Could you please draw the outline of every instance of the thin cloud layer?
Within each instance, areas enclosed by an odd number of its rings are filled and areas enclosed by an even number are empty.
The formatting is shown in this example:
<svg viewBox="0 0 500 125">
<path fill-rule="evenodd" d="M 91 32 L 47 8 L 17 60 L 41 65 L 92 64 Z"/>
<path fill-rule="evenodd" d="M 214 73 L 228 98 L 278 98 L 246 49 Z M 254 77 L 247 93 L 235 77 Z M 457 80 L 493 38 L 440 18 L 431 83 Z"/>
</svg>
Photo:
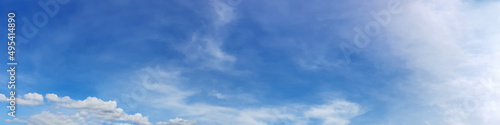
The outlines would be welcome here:
<svg viewBox="0 0 500 125">
<path fill-rule="evenodd" d="M 179 72 L 175 71 L 171 72 L 167 70 L 163 70 L 157 67 L 155 68 L 143 68 L 141 73 L 150 74 L 149 76 L 143 76 L 143 82 L 137 87 L 144 87 L 147 91 L 143 94 L 147 95 L 144 100 L 149 100 L 149 107 L 167 111 L 176 111 L 184 117 L 196 119 L 203 124 L 230 124 L 253 125 L 264 125 L 276 122 L 280 120 L 285 119 L 291 123 L 288 124 L 305 124 L 309 123 L 311 118 L 321 119 L 325 125 L 333 124 L 344 125 L 348 124 L 350 119 L 364 113 L 365 112 L 360 105 L 343 100 L 334 100 L 322 105 L 306 105 L 292 104 L 280 106 L 264 107 L 235 108 L 213 105 L 205 103 L 188 103 L 187 100 L 198 92 L 191 90 L 181 90 L 178 86 L 183 84 L 181 83 L 169 82 L 173 79 L 184 79 Z"/>
<path fill-rule="evenodd" d="M 457 0 L 433 1 L 424 0 L 409 2 L 400 16 L 394 18 L 392 23 L 388 28 L 386 48 L 393 50 L 394 57 L 404 60 L 403 66 L 412 72 L 402 80 L 396 81 L 396 89 L 408 98 L 399 100 L 412 103 L 407 105 L 414 109 L 393 112 L 394 116 L 410 113 L 416 113 L 413 122 L 432 124 L 482 124 L 489 125 L 500 123 L 498 119 L 493 117 L 500 115 L 498 107 L 500 95 L 498 92 L 500 79 L 499 71 L 500 45 L 498 41 L 500 34 L 498 22 L 500 21 L 500 17 L 492 12 L 500 12 L 500 2 L 477 2 Z M 402 120 L 396 120 L 389 115 L 389 121 L 399 124 L 409 122 Z M 418 112 L 416 107 L 426 107 Z"/>
</svg>

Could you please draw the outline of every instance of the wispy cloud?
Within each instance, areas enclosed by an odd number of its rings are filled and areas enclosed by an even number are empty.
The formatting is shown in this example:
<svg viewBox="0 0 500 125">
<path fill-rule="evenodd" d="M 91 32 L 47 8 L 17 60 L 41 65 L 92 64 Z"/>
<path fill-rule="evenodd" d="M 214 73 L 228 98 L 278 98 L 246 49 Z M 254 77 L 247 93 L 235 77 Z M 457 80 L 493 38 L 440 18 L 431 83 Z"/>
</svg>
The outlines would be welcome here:
<svg viewBox="0 0 500 125">
<path fill-rule="evenodd" d="M 257 107 L 237 108 L 215 105 L 202 102 L 186 102 L 190 97 L 199 92 L 187 89 L 180 89 L 178 86 L 183 84 L 169 82 L 171 78 L 178 79 L 180 78 L 172 77 L 173 74 L 180 75 L 176 73 L 171 73 L 167 70 L 163 70 L 157 67 L 158 68 L 146 68 L 141 71 L 149 72 L 150 76 L 143 76 L 147 78 L 139 86 L 149 90 L 144 94 L 149 96 L 144 98 L 150 102 L 148 106 L 149 107 L 167 111 L 176 111 L 183 117 L 195 119 L 204 124 L 234 124 L 251 125 L 268 124 L 283 119 L 289 119 L 292 124 L 307 124 L 310 118 L 316 118 L 325 120 L 324 124 L 348 124 L 350 119 L 364 113 L 360 105 L 343 100 L 334 100 L 323 105 L 310 105 L 292 104 L 279 106 L 265 107 Z M 224 96 L 218 92 L 222 98 Z M 169 77 L 163 77 L 162 75 Z"/>
<path fill-rule="evenodd" d="M 190 41 L 185 44 L 179 46 L 178 49 L 187 57 L 187 61 L 192 62 L 200 65 L 200 68 L 206 69 L 223 70 L 227 70 L 232 69 L 232 65 L 234 64 L 237 59 L 232 55 L 230 55 L 223 51 L 221 47 L 223 43 L 221 38 L 212 38 L 218 36 L 199 36 L 196 34 L 192 36 Z"/>
<path fill-rule="evenodd" d="M 192 63 L 199 64 L 200 68 L 205 69 L 219 70 L 223 71 L 232 69 L 233 65 L 237 59 L 234 55 L 229 54 L 223 50 L 222 46 L 223 46 L 226 37 L 223 32 L 227 24 L 235 20 L 236 13 L 234 12 L 234 8 L 222 0 L 210 0 L 210 8 L 208 14 L 211 15 L 209 20 L 213 23 L 207 26 L 198 30 L 203 31 L 207 32 L 201 32 L 193 33 L 187 42 L 178 45 L 177 49 L 181 52 L 187 57 L 187 61 Z"/>
</svg>

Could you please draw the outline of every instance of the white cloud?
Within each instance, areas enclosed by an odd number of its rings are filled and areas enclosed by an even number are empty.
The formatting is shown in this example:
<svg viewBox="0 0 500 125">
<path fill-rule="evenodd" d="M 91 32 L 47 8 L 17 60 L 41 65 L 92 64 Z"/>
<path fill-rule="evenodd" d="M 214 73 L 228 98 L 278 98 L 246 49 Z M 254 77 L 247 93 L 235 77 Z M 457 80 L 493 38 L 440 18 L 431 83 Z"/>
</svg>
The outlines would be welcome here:
<svg viewBox="0 0 500 125">
<path fill-rule="evenodd" d="M 17 100 L 18 104 L 23 105 L 32 105 L 30 106 L 38 105 L 42 104 L 44 100 L 42 95 L 37 93 L 29 93 L 22 96 L 25 98 L 18 98 Z"/>
<path fill-rule="evenodd" d="M 221 29 L 234 20 L 236 15 L 233 7 L 224 2 L 224 0 L 211 0 L 210 2 L 211 8 L 213 12 L 210 19 L 213 23 L 206 29 L 209 32 L 206 34 L 202 34 L 194 33 L 188 42 L 177 46 L 177 50 L 178 50 L 184 54 L 189 62 L 194 62 L 200 65 L 200 68 L 207 69 L 222 70 L 226 71 L 232 69 L 233 64 L 238 59 L 233 55 L 229 54 L 222 49 L 225 38 L 223 31 Z"/>
<path fill-rule="evenodd" d="M 7 101 L 7 99 L 5 95 L 4 94 L 0 94 L 0 101 Z"/>
<path fill-rule="evenodd" d="M 65 96 L 61 98 L 58 97 L 58 95 L 51 93 L 47 94 L 46 94 L 45 98 L 50 101 L 57 102 L 68 102 L 73 101 L 70 97 L 66 96 Z"/>
<path fill-rule="evenodd" d="M 31 115 L 28 120 L 24 120 L 19 118 L 11 119 L 13 120 L 8 119 L 5 121 L 9 123 L 12 122 L 27 123 L 36 125 L 55 124 L 105 124 L 129 124 L 127 123 L 115 123 L 120 121 L 125 122 L 129 122 L 140 125 L 152 125 L 149 121 L 148 117 L 144 116 L 140 113 L 137 113 L 132 115 L 125 113 L 123 109 L 117 107 L 116 101 L 104 101 L 95 97 L 89 97 L 84 100 L 74 100 L 67 96 L 60 97 L 55 94 L 48 93 L 45 97 L 47 100 L 52 101 L 54 105 L 47 105 L 49 106 L 63 108 L 63 112 L 73 112 L 72 114 L 68 115 L 60 113 L 54 114 L 48 111 L 44 111 L 39 114 Z M 35 106 L 37 106 L 33 104 L 43 104 L 43 95 L 36 93 L 29 93 L 24 96 L 23 103 L 20 104 Z M 194 122 L 185 120 L 177 118 L 171 123 L 196 123 Z M 4 94 L 0 94 L 0 98 L 5 98 Z"/>
<path fill-rule="evenodd" d="M 175 77 L 168 75 L 170 77 L 161 77 L 156 74 L 174 74 L 181 75 L 177 73 L 169 73 L 158 68 L 146 68 L 141 71 L 146 71 L 152 76 L 146 76 L 141 86 L 148 90 L 146 94 L 145 100 L 150 100 L 148 106 L 156 109 L 168 111 L 177 111 L 183 117 L 188 117 L 196 120 L 204 124 L 228 124 L 251 125 L 264 125 L 286 119 L 292 122 L 292 124 L 307 124 L 309 118 L 316 118 L 326 120 L 325 124 L 334 123 L 345 124 L 349 123 L 349 119 L 357 116 L 365 112 L 360 110 L 360 106 L 354 103 L 341 100 L 336 100 L 324 105 L 314 106 L 316 105 L 297 105 L 293 104 L 282 106 L 266 107 L 244 108 L 236 108 L 220 106 L 202 103 L 187 103 L 185 100 L 196 93 L 191 90 L 181 90 L 176 83 L 166 82 Z M 321 110 L 331 111 L 326 114 L 318 114 L 316 113 Z"/>
<path fill-rule="evenodd" d="M 334 100 L 328 104 L 317 106 L 311 107 L 305 114 L 306 116 L 316 118 L 320 118 L 325 120 L 324 124 L 326 125 L 330 125 L 334 124 L 335 125 L 344 125 L 349 124 L 349 118 L 350 118 L 354 117 L 363 113 L 363 112 L 360 108 L 360 106 L 354 103 L 338 100 Z"/>
<path fill-rule="evenodd" d="M 219 70 L 226 70 L 231 69 L 233 63 L 237 60 L 235 56 L 230 55 L 223 51 L 221 47 L 222 43 L 221 39 L 218 39 L 211 36 L 207 36 L 201 37 L 195 34 L 191 37 L 191 41 L 185 44 L 178 47 L 178 51 L 179 50 L 185 54 L 189 62 L 190 61 L 198 62 L 201 66 L 201 68 L 205 68 Z"/>
<path fill-rule="evenodd" d="M 12 120 L 10 119 L 6 119 L 5 122 L 8 123 L 14 122 L 23 123 L 28 123 L 28 121 L 20 119 L 21 118 L 13 118 Z"/>
<path fill-rule="evenodd" d="M 198 122 L 194 121 L 185 120 L 181 118 L 174 118 L 176 119 L 171 119 L 167 122 L 157 122 L 156 125 L 193 125 L 197 123 Z"/>
<path fill-rule="evenodd" d="M 222 0 L 212 0 L 212 7 L 215 13 L 214 19 L 213 19 L 216 26 L 221 26 L 226 24 L 234 20 L 235 17 L 234 8 L 226 3 Z"/>
<path fill-rule="evenodd" d="M 80 124 L 76 121 L 70 116 L 57 114 L 53 114 L 49 112 L 46 111 L 42 112 L 42 113 L 30 116 L 28 122 L 29 120 L 29 124 L 38 125 L 78 125 Z"/>
<path fill-rule="evenodd" d="M 413 119 L 422 123 L 427 120 L 429 124 L 499 124 L 500 120 L 494 116 L 500 116 L 500 110 L 498 106 L 500 98 L 500 71 L 500 43 L 498 42 L 500 34 L 500 18 L 493 12 L 500 12 L 500 2 L 488 2 L 453 0 L 443 0 L 439 1 L 421 0 L 408 2 L 401 15 L 393 18 L 393 21 L 388 28 L 387 47 L 393 50 L 396 57 L 404 60 L 404 66 L 411 71 L 410 75 L 397 83 L 398 89 L 410 99 L 404 100 L 414 102 L 411 107 L 419 107 L 423 106 L 432 111 L 402 110 L 393 114 L 395 116 L 409 113 L 418 114 Z M 399 123 L 408 123 L 408 121 L 399 121 Z"/>
<path fill-rule="evenodd" d="M 65 108 L 72 109 L 76 109 L 80 111 L 81 112 L 85 112 L 85 114 L 89 113 L 88 114 L 95 118 L 99 118 L 104 119 L 110 121 L 129 121 L 137 124 L 144 125 L 149 125 L 151 124 L 148 119 L 148 117 L 141 116 L 143 115 L 139 113 L 133 114 L 135 115 L 130 115 L 124 112 L 122 108 L 117 108 L 117 103 L 114 101 L 104 101 L 95 97 L 88 97 L 87 99 L 83 100 L 70 100 L 63 102 L 58 102 L 57 105 Z M 57 96 L 47 94 L 46 97 L 51 97 L 53 101 L 54 100 L 63 100 L 64 96 L 63 98 L 59 98 L 57 99 L 52 97 L 56 97 Z"/>
<path fill-rule="evenodd" d="M 221 93 L 218 92 L 214 90 L 215 91 L 210 92 L 209 95 L 209 96 L 213 96 L 219 99 L 223 99 L 228 98 L 226 96 Z"/>
<path fill-rule="evenodd" d="M 147 71 L 150 75 L 144 77 L 144 82 L 139 85 L 145 89 L 151 91 L 146 91 L 144 99 L 149 101 L 148 108 L 167 111 L 175 111 L 182 117 L 187 117 L 196 121 L 179 118 L 171 119 L 166 122 L 159 121 L 155 124 L 178 125 L 191 125 L 199 123 L 208 124 L 229 124 L 252 125 L 262 125 L 286 121 L 291 121 L 288 123 L 299 125 L 308 123 L 310 118 L 324 119 L 325 124 L 347 124 L 351 118 L 358 116 L 364 112 L 360 110 L 360 106 L 354 103 L 341 100 L 335 100 L 323 105 L 300 105 L 292 104 L 283 106 L 243 108 L 236 108 L 220 106 L 202 103 L 187 103 L 185 100 L 198 92 L 190 90 L 182 90 L 179 88 L 184 78 L 180 77 L 180 72 L 172 71 L 174 72 L 164 71 L 158 68 L 154 69 L 146 68 L 141 71 Z M 61 112 L 55 113 L 44 111 L 38 114 L 32 115 L 26 120 L 18 119 L 6 120 L 6 122 L 14 122 L 34 124 L 129 124 L 119 122 L 129 122 L 141 125 L 152 125 L 148 117 L 144 116 L 140 113 L 132 114 L 127 114 L 123 109 L 119 108 L 115 101 L 104 101 L 95 97 L 89 97 L 83 100 L 74 100 L 67 96 L 61 97 L 51 93 L 44 95 L 48 103 L 44 103 L 44 99 L 42 95 L 37 93 L 29 93 L 24 96 L 24 99 L 36 101 L 49 108 L 61 110 Z M 5 98 L 1 94 L 0 98 Z"/>
<path fill-rule="evenodd" d="M 34 106 L 43 104 L 44 101 L 43 96 L 37 93 L 30 93 L 23 95 L 23 97 L 17 97 L 16 100 L 17 103 L 15 104 L 21 105 L 25 105 Z M 5 95 L 1 94 L 0 95 L 0 101 L 7 101 L 7 97 Z"/>
<path fill-rule="evenodd" d="M 46 94 L 45 98 L 48 100 L 56 102 L 59 102 L 60 101 L 58 96 L 55 94 Z"/>
<path fill-rule="evenodd" d="M 112 125 L 131 125 L 133 124 L 125 123 L 115 123 Z"/>
</svg>

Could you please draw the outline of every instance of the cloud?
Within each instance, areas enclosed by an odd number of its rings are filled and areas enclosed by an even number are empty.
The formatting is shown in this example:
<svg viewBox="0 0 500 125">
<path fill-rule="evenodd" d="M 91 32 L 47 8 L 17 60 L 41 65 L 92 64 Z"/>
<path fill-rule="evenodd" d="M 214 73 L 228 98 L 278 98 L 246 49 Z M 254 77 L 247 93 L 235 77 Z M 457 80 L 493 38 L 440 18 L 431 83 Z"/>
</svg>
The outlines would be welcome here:
<svg viewBox="0 0 500 125">
<path fill-rule="evenodd" d="M 144 125 L 149 125 L 151 124 L 148 119 L 148 117 L 142 116 L 143 115 L 139 113 L 133 114 L 135 115 L 130 115 L 124 112 L 122 108 L 117 108 L 117 104 L 116 101 L 104 101 L 95 97 L 89 97 L 84 100 L 77 100 L 65 99 L 65 97 L 59 98 L 57 98 L 57 95 L 53 94 L 47 94 L 46 97 L 49 97 L 53 99 L 51 100 L 57 100 L 57 106 L 59 106 L 70 109 L 75 109 L 86 114 L 90 115 L 95 118 L 98 118 L 110 121 L 129 121 L 137 124 Z M 60 101 L 62 100 L 67 100 L 65 101 Z"/>
<path fill-rule="evenodd" d="M 25 98 L 18 98 L 17 100 L 17 104 L 24 105 L 28 105 L 33 106 L 43 104 L 43 102 L 44 100 L 42 95 L 37 93 L 29 93 L 22 96 Z"/>
<path fill-rule="evenodd" d="M 393 57 L 389 62 L 399 59 L 403 60 L 402 66 L 411 72 L 402 80 L 397 80 L 394 88 L 405 98 L 397 101 L 413 102 L 409 104 L 404 104 L 408 107 L 414 108 L 392 112 L 392 117 L 409 113 L 416 114 L 412 119 L 416 125 L 426 120 L 429 124 L 499 124 L 500 120 L 492 117 L 500 115 L 498 107 L 500 97 L 500 93 L 495 90 L 500 90 L 500 67 L 500 45 L 498 41 L 500 37 L 499 24 L 500 18 L 493 13 L 500 11 L 500 2 L 450 0 L 438 1 L 423 0 L 408 2 L 401 16 L 395 16 L 392 23 L 387 27 L 388 31 L 386 43 L 380 43 L 386 45 L 380 49 L 391 49 Z M 408 121 L 393 119 L 396 124 L 408 123 Z M 422 110 L 415 109 L 417 107 L 427 107 Z"/>
<path fill-rule="evenodd" d="M 257 107 L 237 108 L 213 105 L 209 104 L 192 102 L 188 103 L 187 100 L 198 92 L 191 90 L 178 88 L 181 84 L 169 82 L 171 78 L 179 79 L 183 79 L 178 72 L 171 73 L 167 70 L 163 70 L 157 67 L 158 68 L 147 68 L 140 70 L 147 72 L 142 74 L 151 74 L 148 76 L 144 76 L 145 78 L 139 87 L 143 87 L 147 90 L 143 97 L 150 102 L 147 106 L 158 110 L 175 111 L 183 117 L 195 119 L 200 123 L 207 124 L 229 124 L 252 125 L 263 125 L 277 122 L 286 119 L 294 124 L 306 124 L 309 122 L 309 118 L 325 119 L 325 124 L 333 123 L 338 124 L 348 124 L 350 119 L 364 113 L 359 105 L 343 100 L 335 100 L 323 105 L 306 105 L 292 104 L 280 106 L 264 107 Z M 319 111 L 330 111 L 325 114 L 318 114 Z M 172 73 L 178 75 L 177 77 L 172 77 Z M 169 77 L 163 77 L 158 74 L 162 74 Z"/>
<path fill-rule="evenodd" d="M 3 101 L 1 102 L 6 101 L 7 101 L 7 99 L 5 95 L 4 94 L 0 94 L 0 101 Z"/>
<path fill-rule="evenodd" d="M 220 93 L 216 91 L 213 91 L 209 93 L 209 96 L 213 96 L 219 99 L 223 99 L 227 98 L 227 96 L 222 94 L 223 93 Z"/>
<path fill-rule="evenodd" d="M 45 98 L 48 100 L 52 101 L 57 102 L 61 101 L 59 97 L 55 94 L 49 93 L 50 94 L 46 94 Z"/>
<path fill-rule="evenodd" d="M 44 101 L 43 96 L 37 93 L 29 93 L 24 95 L 22 96 L 24 97 L 20 97 L 16 98 L 16 104 L 21 105 L 25 105 L 34 106 L 43 104 Z M 7 99 L 5 95 L 1 94 L 0 95 L 0 101 L 7 101 Z"/>
<path fill-rule="evenodd" d="M 320 118 L 325 120 L 324 124 L 327 125 L 333 125 L 331 124 L 340 125 L 344 125 L 349 124 L 349 120 L 347 119 L 354 117 L 363 113 L 363 112 L 360 108 L 360 106 L 354 103 L 338 100 L 334 100 L 328 104 L 317 106 L 311 107 L 305 114 L 306 116 L 316 118 Z"/>
<path fill-rule="evenodd" d="M 17 118 L 11 120 L 7 119 L 6 122 L 12 122 L 27 123 L 36 125 L 55 124 L 104 124 L 102 123 L 111 124 L 127 124 L 125 123 L 115 123 L 118 122 L 129 122 L 140 125 L 153 125 L 149 121 L 148 117 L 144 116 L 140 113 L 137 113 L 132 115 L 125 113 L 123 109 L 117 107 L 116 101 L 104 101 L 95 97 L 89 97 L 84 100 L 74 100 L 67 96 L 59 97 L 55 94 L 50 93 L 45 95 L 45 98 L 50 101 L 54 102 L 54 104 L 48 106 L 63 108 L 63 112 L 73 112 L 73 113 L 68 115 L 61 112 L 56 114 L 46 111 L 44 111 L 39 114 L 31 115 L 28 120 L 25 120 Z M 36 102 L 36 104 L 43 104 L 43 95 L 36 93 L 29 93 L 24 96 L 25 103 L 20 103 L 26 105 L 37 106 L 32 102 Z M 193 121 L 189 121 L 177 118 L 172 121 L 179 123 L 193 123 Z M 0 97 L 5 97 L 2 93 Z M 76 110 L 77 112 L 73 111 Z"/>
<path fill-rule="evenodd" d="M 174 111 L 180 116 L 192 119 L 196 119 L 196 121 L 188 120 L 180 118 L 171 119 L 166 122 L 159 121 L 155 124 L 178 125 L 191 125 L 199 123 L 208 124 L 229 124 L 252 125 L 262 125 L 278 123 L 281 124 L 284 120 L 291 124 L 308 124 L 310 118 L 321 119 L 327 124 L 348 124 L 350 119 L 364 113 L 360 105 L 343 100 L 333 100 L 325 104 L 315 105 L 289 104 L 280 106 L 264 107 L 253 107 L 237 108 L 213 105 L 204 103 L 194 102 L 188 103 L 187 99 L 199 92 L 192 90 L 178 88 L 185 82 L 181 76 L 182 72 L 176 71 L 166 71 L 162 70 L 158 68 L 147 68 L 140 70 L 148 72 L 149 76 L 144 76 L 144 81 L 138 86 L 146 89 L 144 99 L 149 101 L 147 107 L 156 110 L 169 112 Z M 131 114 L 127 114 L 123 109 L 119 108 L 116 101 L 104 101 L 95 97 L 88 97 L 83 100 L 74 100 L 67 96 L 61 97 L 55 94 L 51 93 L 45 95 L 45 99 L 41 94 L 35 93 L 29 93 L 22 97 L 26 100 L 36 101 L 43 106 L 52 109 L 56 109 L 60 112 L 48 111 L 42 111 L 41 113 L 32 115 L 25 119 L 21 118 L 4 121 L 33 124 L 128 124 L 127 122 L 140 125 L 152 125 L 147 116 L 143 116 L 141 113 Z M 0 98 L 6 99 L 4 95 L 0 95 Z"/>
<path fill-rule="evenodd" d="M 28 123 L 28 121 L 17 118 L 13 118 L 12 120 L 10 119 L 6 119 L 5 122 L 8 123 L 14 122 L 23 123 Z"/>
<path fill-rule="evenodd" d="M 70 116 L 64 115 L 59 115 L 50 113 L 46 111 L 43 112 L 39 114 L 33 115 L 29 117 L 29 124 L 38 125 L 75 125 L 79 125 L 79 122 L 78 122 L 73 119 L 79 119 Z"/>
<path fill-rule="evenodd" d="M 213 10 L 215 13 L 214 19 L 213 19 L 215 27 L 216 26 L 222 26 L 233 21 L 235 17 L 234 8 L 222 0 L 212 0 L 212 2 L 211 2 Z"/>
<path fill-rule="evenodd" d="M 213 23 L 197 32 L 193 33 L 190 39 L 186 43 L 178 45 L 176 49 L 184 54 L 187 58 L 188 62 L 194 62 L 195 64 L 199 64 L 200 68 L 205 69 L 209 69 L 226 71 L 232 69 L 233 64 L 238 60 L 234 55 L 229 54 L 223 50 L 222 46 L 226 37 L 224 35 L 227 24 L 235 20 L 236 13 L 234 12 L 234 8 L 222 0 L 211 0 L 210 3 L 211 9 L 212 11 L 210 19 Z M 205 32 L 201 32 L 202 31 L 207 31 Z"/>
<path fill-rule="evenodd" d="M 182 52 L 186 56 L 188 61 L 192 62 L 196 62 L 201 65 L 201 68 L 209 69 L 222 70 L 226 70 L 231 69 L 232 65 L 237 59 L 233 56 L 223 51 L 221 47 L 223 42 L 220 38 L 218 39 L 211 36 L 201 36 L 201 37 L 196 34 L 194 34 L 189 42 L 185 44 L 178 46 L 178 50 Z"/>
<path fill-rule="evenodd" d="M 198 122 L 194 121 L 185 120 L 181 118 L 174 118 L 176 119 L 171 119 L 167 122 L 157 122 L 156 125 L 193 125 L 197 123 Z"/>
</svg>

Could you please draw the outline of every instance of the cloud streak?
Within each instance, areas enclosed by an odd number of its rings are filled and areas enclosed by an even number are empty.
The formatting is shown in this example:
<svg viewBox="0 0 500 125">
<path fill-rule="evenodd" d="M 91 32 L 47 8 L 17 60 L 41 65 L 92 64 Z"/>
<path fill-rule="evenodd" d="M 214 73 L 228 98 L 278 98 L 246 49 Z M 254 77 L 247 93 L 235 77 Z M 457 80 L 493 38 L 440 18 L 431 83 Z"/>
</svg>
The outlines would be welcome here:
<svg viewBox="0 0 500 125">
<path fill-rule="evenodd" d="M 187 100 L 198 92 L 191 90 L 182 90 L 177 87 L 182 85 L 182 83 L 173 83 L 168 81 L 176 81 L 170 79 L 183 79 L 178 72 L 171 72 L 157 68 L 146 68 L 141 70 L 147 74 L 151 74 L 148 76 L 144 76 L 144 82 L 139 85 L 147 90 L 144 94 L 149 95 L 144 99 L 149 101 L 149 107 L 161 110 L 170 111 L 176 111 L 184 117 L 190 118 L 198 120 L 200 124 L 230 124 L 253 125 L 264 125 L 276 122 L 282 119 L 288 119 L 293 124 L 307 124 L 311 118 L 316 118 L 324 120 L 323 125 L 333 124 L 344 125 L 348 124 L 350 119 L 364 113 L 365 112 L 360 105 L 343 100 L 334 100 L 322 105 L 308 105 L 292 104 L 280 106 L 264 107 L 258 107 L 236 108 L 220 106 L 204 103 L 188 103 Z"/>
</svg>

